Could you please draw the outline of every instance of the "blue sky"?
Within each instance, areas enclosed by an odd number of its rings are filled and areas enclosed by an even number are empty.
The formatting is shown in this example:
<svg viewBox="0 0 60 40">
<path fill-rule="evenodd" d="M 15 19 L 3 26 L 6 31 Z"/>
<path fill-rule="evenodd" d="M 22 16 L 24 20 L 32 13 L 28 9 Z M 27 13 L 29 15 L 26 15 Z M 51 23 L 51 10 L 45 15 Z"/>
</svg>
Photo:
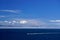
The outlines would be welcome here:
<svg viewBox="0 0 60 40">
<path fill-rule="evenodd" d="M 18 16 L 20 16 L 20 17 L 23 16 L 23 18 L 47 18 L 47 19 L 55 19 L 56 18 L 56 19 L 60 19 L 59 17 L 60 17 L 59 13 L 60 14 L 60 1 L 59 0 L 0 0 L 0 10 L 21 10 L 21 13 L 17 14 Z M 1 15 L 7 15 L 8 14 L 8 12 L 0 12 Z M 17 15 L 12 13 L 12 15 Z M 10 15 L 11 15 L 11 14 Z"/>
<path fill-rule="evenodd" d="M 4 20 L 17 19 L 23 18 L 26 19 L 40 19 L 40 18 L 45 20 L 46 21 L 45 19 L 47 19 L 51 20 L 49 19 L 54 20 L 52 19 L 56 20 L 60 20 L 60 0 L 0 0 L 0 20 Z M 50 24 L 50 23 L 49 22 L 49 24 Z"/>
</svg>

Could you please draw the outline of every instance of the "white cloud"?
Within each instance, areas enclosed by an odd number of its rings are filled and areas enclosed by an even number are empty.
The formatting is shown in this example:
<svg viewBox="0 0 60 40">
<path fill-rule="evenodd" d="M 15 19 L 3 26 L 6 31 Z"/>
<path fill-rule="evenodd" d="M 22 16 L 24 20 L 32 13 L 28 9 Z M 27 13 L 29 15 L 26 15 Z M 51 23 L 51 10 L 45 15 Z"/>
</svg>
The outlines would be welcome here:
<svg viewBox="0 0 60 40">
<path fill-rule="evenodd" d="M 7 12 L 16 13 L 20 13 L 22 11 L 20 10 L 0 10 L 2 12 Z"/>
<path fill-rule="evenodd" d="M 21 24 L 25 24 L 29 22 L 25 20 L 21 20 L 20 22 Z"/>
</svg>

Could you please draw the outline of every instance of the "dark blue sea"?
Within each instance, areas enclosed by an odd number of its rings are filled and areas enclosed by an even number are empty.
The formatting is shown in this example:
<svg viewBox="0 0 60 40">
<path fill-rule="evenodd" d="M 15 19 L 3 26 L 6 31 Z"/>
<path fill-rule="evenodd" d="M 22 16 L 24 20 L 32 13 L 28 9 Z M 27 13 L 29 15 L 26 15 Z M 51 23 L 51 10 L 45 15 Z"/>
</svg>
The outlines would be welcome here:
<svg viewBox="0 0 60 40">
<path fill-rule="evenodd" d="M 60 29 L 0 29 L 0 40 L 60 40 Z"/>
</svg>

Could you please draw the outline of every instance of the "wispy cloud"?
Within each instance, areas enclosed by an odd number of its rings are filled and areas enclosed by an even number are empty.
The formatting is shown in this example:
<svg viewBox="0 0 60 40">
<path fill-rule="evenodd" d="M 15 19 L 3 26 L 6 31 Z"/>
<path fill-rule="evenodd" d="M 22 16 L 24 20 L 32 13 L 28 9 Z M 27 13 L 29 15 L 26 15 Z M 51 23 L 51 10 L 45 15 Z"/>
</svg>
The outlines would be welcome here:
<svg viewBox="0 0 60 40">
<path fill-rule="evenodd" d="M 60 22 L 60 20 L 50 20 L 50 22 Z"/>
<path fill-rule="evenodd" d="M 2 12 L 7 12 L 16 13 L 20 13 L 22 11 L 20 10 L 0 10 Z"/>
<path fill-rule="evenodd" d="M 0 18 L 5 18 L 7 16 L 0 16 Z"/>
</svg>

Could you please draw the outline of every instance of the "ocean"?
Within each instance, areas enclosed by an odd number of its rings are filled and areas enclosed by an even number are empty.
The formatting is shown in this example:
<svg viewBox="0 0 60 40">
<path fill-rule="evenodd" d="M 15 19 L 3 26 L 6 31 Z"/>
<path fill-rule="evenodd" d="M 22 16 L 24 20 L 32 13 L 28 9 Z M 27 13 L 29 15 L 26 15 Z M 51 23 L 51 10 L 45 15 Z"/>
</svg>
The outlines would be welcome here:
<svg viewBox="0 0 60 40">
<path fill-rule="evenodd" d="M 0 40 L 60 40 L 60 29 L 0 29 Z"/>
</svg>

